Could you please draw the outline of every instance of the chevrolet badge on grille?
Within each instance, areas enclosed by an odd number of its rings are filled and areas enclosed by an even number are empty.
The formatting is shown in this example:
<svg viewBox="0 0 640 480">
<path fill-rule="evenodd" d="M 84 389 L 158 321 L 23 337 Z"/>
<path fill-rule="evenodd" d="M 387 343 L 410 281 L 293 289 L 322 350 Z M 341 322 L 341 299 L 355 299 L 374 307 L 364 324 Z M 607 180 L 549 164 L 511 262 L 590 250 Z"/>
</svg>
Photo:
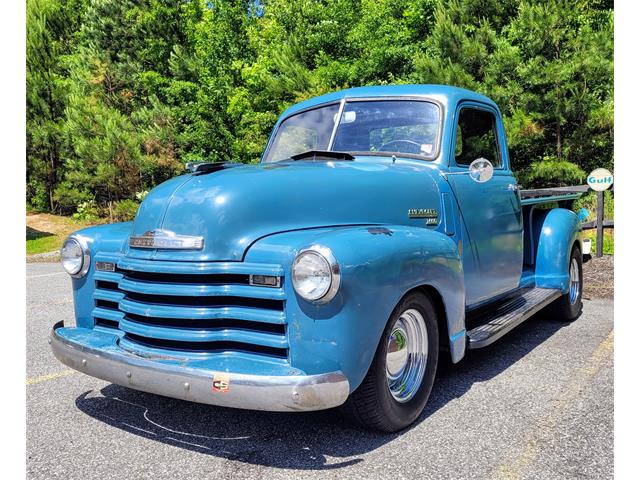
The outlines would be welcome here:
<svg viewBox="0 0 640 480">
<path fill-rule="evenodd" d="M 129 240 L 130 247 L 139 248 L 177 249 L 202 249 L 204 244 L 204 239 L 200 236 L 190 236 L 177 234 L 169 230 L 155 229 L 146 232 L 139 236 L 131 236 Z"/>
</svg>

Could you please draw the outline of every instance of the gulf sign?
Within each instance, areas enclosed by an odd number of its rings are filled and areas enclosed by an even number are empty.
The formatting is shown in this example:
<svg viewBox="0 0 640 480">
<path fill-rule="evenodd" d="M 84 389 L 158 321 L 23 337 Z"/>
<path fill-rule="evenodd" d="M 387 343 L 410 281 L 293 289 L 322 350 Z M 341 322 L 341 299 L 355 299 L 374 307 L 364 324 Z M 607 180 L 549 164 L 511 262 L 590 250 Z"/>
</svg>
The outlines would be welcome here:
<svg viewBox="0 0 640 480">
<path fill-rule="evenodd" d="M 603 191 L 608 189 L 613 183 L 613 176 L 611 172 L 606 169 L 602 168 L 598 168 L 593 171 L 588 175 L 587 179 L 587 183 L 589 187 L 593 190 L 598 191 Z"/>
</svg>

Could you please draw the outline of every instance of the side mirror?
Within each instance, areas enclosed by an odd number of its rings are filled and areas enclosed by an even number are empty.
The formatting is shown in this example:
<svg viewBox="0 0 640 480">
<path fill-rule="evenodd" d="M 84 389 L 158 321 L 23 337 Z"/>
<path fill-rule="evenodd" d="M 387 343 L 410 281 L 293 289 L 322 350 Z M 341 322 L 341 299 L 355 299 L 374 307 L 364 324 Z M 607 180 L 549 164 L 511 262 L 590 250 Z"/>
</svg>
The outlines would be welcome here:
<svg viewBox="0 0 640 480">
<path fill-rule="evenodd" d="M 469 166 L 469 173 L 472 180 L 479 183 L 483 183 L 489 181 L 493 176 L 493 166 L 490 161 L 484 158 L 478 158 L 472 162 Z"/>
</svg>

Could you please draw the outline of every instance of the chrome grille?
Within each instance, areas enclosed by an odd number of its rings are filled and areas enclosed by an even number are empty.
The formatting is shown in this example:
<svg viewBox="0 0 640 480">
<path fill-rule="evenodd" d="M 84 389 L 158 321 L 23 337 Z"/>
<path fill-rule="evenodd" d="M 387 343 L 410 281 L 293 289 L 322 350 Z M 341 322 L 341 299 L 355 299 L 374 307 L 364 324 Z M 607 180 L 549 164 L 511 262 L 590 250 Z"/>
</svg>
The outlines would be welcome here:
<svg viewBox="0 0 640 480">
<path fill-rule="evenodd" d="M 287 324 L 284 311 L 285 295 L 283 288 L 249 285 L 250 274 L 283 277 L 281 266 L 232 262 L 198 263 L 145 261 L 97 256 L 97 260 L 117 263 L 115 272 L 97 271 L 94 275 L 95 282 L 93 318 L 96 326 L 122 331 L 125 344 L 138 345 L 145 348 L 182 351 L 191 353 L 214 354 L 225 352 L 242 352 L 279 358 L 288 358 Z"/>
</svg>

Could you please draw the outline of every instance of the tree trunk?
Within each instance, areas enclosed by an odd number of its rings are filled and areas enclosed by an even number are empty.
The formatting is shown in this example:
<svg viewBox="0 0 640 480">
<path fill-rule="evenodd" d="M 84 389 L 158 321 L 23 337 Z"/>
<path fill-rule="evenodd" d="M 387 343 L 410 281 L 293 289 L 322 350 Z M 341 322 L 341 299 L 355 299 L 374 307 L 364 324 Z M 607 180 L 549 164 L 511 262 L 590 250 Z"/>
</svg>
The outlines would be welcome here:
<svg viewBox="0 0 640 480">
<path fill-rule="evenodd" d="M 556 98 L 556 155 L 558 160 L 562 160 L 562 144 L 561 121 L 561 104 L 562 98 L 561 85 L 558 79 L 555 84 Z M 556 60 L 559 62 L 561 58 L 561 45 L 559 41 L 555 44 L 556 56 Z"/>
<path fill-rule="evenodd" d="M 561 126 L 559 117 L 557 122 L 556 129 L 556 148 L 557 150 L 556 155 L 559 161 L 562 157 L 562 145 Z"/>
<path fill-rule="evenodd" d="M 56 167 L 54 157 L 54 153 L 50 147 L 48 154 L 49 160 L 49 170 L 47 176 L 47 186 L 46 186 L 49 199 L 49 209 L 53 214 L 55 206 L 53 196 L 55 185 Z"/>
</svg>

